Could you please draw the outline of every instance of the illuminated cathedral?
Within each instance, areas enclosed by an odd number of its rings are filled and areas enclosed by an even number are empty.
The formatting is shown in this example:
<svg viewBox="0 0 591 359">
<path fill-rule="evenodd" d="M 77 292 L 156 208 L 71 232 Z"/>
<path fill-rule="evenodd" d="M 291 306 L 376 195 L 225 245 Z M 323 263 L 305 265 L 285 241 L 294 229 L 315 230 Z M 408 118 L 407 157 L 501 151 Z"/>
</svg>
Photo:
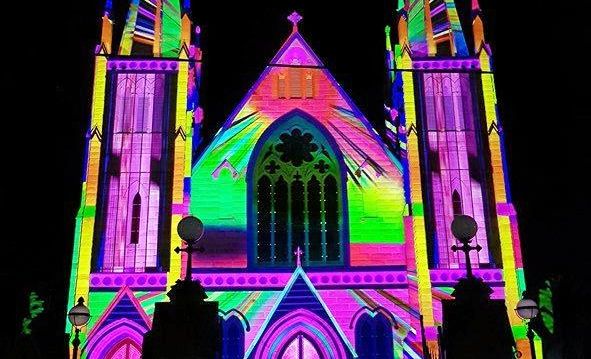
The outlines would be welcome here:
<svg viewBox="0 0 591 359">
<path fill-rule="evenodd" d="M 393 42 L 386 27 L 386 68 L 392 91 L 385 103 L 386 128 L 377 132 L 308 43 L 298 26 L 303 18 L 295 12 L 288 17 L 284 39 L 268 33 L 262 41 L 284 41 L 267 66 L 209 143 L 202 143 L 201 127 L 208 119 L 199 104 L 202 54 L 199 27 L 190 20 L 188 0 L 131 0 L 125 23 L 112 23 L 112 3 L 108 0 L 103 14 L 100 43 L 96 47 L 91 122 L 87 133 L 81 204 L 76 222 L 68 307 L 83 296 L 93 316 L 82 332 L 81 357 L 92 359 L 140 358 L 143 335 L 150 329 L 155 303 L 168 300 L 166 293 L 183 274 L 186 257 L 173 251 L 181 242 L 175 227 L 184 216 L 193 215 L 204 221 L 203 253 L 192 257 L 193 278 L 202 282 L 209 300 L 218 302 L 223 337 L 221 359 L 425 358 L 425 349 L 436 353 L 443 299 L 451 299 L 452 286 L 466 273 L 463 255 L 452 251 L 451 221 L 459 214 L 471 215 L 480 227 L 473 241 L 483 249 L 470 255 L 475 275 L 492 287 L 492 297 L 505 300 L 518 349 L 528 358 L 530 354 L 524 325 L 513 310 L 525 287 L 516 214 L 510 196 L 502 128 L 498 115 L 490 46 L 486 43 L 478 0 L 472 0 L 471 29 L 462 28 L 454 0 L 398 1 L 397 40 Z M 468 45 L 468 30 L 474 45 Z"/>
</svg>

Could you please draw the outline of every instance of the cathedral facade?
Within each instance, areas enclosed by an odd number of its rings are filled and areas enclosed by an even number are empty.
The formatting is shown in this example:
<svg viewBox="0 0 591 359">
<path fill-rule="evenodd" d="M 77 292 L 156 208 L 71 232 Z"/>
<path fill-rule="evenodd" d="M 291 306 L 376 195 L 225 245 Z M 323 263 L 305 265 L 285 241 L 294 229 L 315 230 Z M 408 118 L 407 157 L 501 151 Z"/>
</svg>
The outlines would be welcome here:
<svg viewBox="0 0 591 359">
<path fill-rule="evenodd" d="M 193 278 L 201 281 L 210 300 L 218 301 L 223 338 L 221 358 L 425 358 L 425 350 L 437 352 L 437 328 L 442 322 L 442 300 L 451 298 L 452 286 L 466 273 L 464 256 L 452 251 L 451 221 L 460 213 L 474 217 L 479 229 L 473 241 L 483 249 L 470 255 L 475 274 L 493 288 L 493 298 L 505 300 L 518 349 L 528 357 L 529 349 L 523 324 L 512 311 L 525 287 L 516 215 L 509 192 L 502 128 L 498 117 L 490 48 L 486 42 L 478 1 L 473 0 L 471 37 L 475 46 L 469 46 L 453 0 L 399 1 L 398 40 L 394 46 L 386 28 L 386 68 L 392 91 L 385 107 L 387 115 L 385 131 L 376 131 L 307 42 L 298 27 L 302 18 L 295 12 L 288 17 L 291 31 L 268 65 L 208 145 L 201 142 L 200 129 L 207 118 L 199 106 L 202 52 L 199 41 L 200 29 L 189 19 L 189 0 L 131 0 L 125 24 L 113 24 L 109 0 L 102 19 L 101 41 L 96 50 L 92 114 L 87 139 L 81 206 L 76 221 L 69 299 L 70 306 L 83 296 L 93 316 L 82 334 L 82 358 L 140 358 L 143 335 L 150 328 L 155 303 L 167 300 L 166 293 L 183 274 L 186 257 L 173 251 L 182 244 L 175 227 L 184 216 L 193 215 L 204 221 L 203 253 L 192 257 Z"/>
</svg>

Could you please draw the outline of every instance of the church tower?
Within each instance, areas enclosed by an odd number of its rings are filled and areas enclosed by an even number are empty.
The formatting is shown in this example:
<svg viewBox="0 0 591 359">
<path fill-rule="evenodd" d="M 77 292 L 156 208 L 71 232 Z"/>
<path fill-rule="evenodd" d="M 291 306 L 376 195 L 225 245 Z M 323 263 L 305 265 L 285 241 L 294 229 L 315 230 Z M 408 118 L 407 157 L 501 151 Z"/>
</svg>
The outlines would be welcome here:
<svg viewBox="0 0 591 359">
<path fill-rule="evenodd" d="M 200 111 L 197 107 L 201 52 L 199 45 L 199 28 L 194 28 L 189 17 L 189 2 L 180 0 L 132 0 L 114 7 L 112 0 L 107 0 L 102 19 L 101 38 L 95 53 L 94 83 L 91 118 L 88 131 L 80 210 L 77 214 L 69 297 L 70 306 L 80 297 L 84 297 L 92 311 L 104 305 L 99 298 L 89 298 L 89 288 L 97 284 L 108 284 L 111 273 L 129 273 L 125 285 L 129 285 L 131 280 L 141 280 L 143 273 L 161 274 L 165 286 L 178 278 L 180 265 L 170 263 L 175 259 L 170 250 L 181 243 L 176 233 L 176 223 L 188 213 L 190 167 L 193 144 L 199 141 Z M 135 350 L 141 342 L 129 344 L 126 350 Z M 116 10 L 124 7 L 126 12 L 117 18 Z"/>
<path fill-rule="evenodd" d="M 471 254 L 472 266 L 481 272 L 480 277 L 494 275 L 486 271 L 503 269 L 498 273 L 504 284 L 502 288 L 494 288 L 496 297 L 505 299 L 510 320 L 521 351 L 528 354 L 523 326 L 513 309 L 525 288 L 516 213 L 511 201 L 503 143 L 503 132 L 497 109 L 491 49 L 485 39 L 480 7 L 477 0 L 471 0 L 472 37 L 465 36 L 454 0 L 414 1 L 400 0 L 398 6 L 398 42 L 393 51 L 389 42 L 387 54 L 391 65 L 392 97 L 389 117 L 386 122 L 387 132 L 404 166 L 406 197 L 409 211 L 407 219 L 415 249 L 419 305 L 427 327 L 440 324 L 442 307 L 431 298 L 431 291 L 448 286 L 437 282 L 456 282 L 447 277 L 446 271 L 465 267 L 463 254 L 452 251 L 451 246 L 457 243 L 451 232 L 451 223 L 455 216 L 463 214 L 475 218 L 479 229 L 473 243 L 481 246 L 482 250 Z M 434 330 L 427 328 L 427 340 L 433 340 Z M 469 48 L 467 40 L 473 40 L 474 48 Z"/>
</svg>

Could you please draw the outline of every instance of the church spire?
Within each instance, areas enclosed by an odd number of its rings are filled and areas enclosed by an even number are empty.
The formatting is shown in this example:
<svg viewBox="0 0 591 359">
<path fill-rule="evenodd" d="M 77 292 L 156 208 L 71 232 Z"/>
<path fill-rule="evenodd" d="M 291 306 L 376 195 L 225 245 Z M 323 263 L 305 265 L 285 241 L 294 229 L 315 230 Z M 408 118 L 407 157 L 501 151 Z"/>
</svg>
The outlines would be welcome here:
<svg viewBox="0 0 591 359">
<path fill-rule="evenodd" d="M 398 32 L 398 44 L 402 47 L 403 47 L 407 44 L 408 40 L 408 24 L 407 19 L 408 15 L 406 5 L 405 7 L 399 10 L 399 16 L 397 28 L 398 29 L 397 34 Z"/>
<path fill-rule="evenodd" d="M 110 16 L 112 9 L 112 0 L 106 0 L 104 10 L 104 15 Z"/>
<path fill-rule="evenodd" d="M 477 0 L 472 0 L 472 9 L 473 15 L 474 17 L 474 13 L 480 13 L 481 9 L 480 8 L 479 1 Z"/>
<path fill-rule="evenodd" d="M 111 53 L 112 45 L 112 40 L 113 24 L 110 18 L 110 15 L 112 11 L 112 0 L 106 0 L 105 4 L 104 11 L 102 18 L 101 36 L 100 51 L 106 51 L 107 53 Z"/>
<path fill-rule="evenodd" d="M 481 9 L 478 0 L 472 0 L 472 27 L 474 42 L 474 50 L 477 54 L 485 43 L 484 27 L 481 16 Z"/>
</svg>

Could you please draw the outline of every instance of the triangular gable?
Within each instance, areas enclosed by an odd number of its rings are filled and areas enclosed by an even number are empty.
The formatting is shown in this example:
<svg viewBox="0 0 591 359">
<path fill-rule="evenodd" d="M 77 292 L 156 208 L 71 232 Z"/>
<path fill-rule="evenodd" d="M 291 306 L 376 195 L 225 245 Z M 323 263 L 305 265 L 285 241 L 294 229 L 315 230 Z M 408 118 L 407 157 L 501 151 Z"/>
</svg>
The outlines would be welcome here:
<svg viewBox="0 0 591 359">
<path fill-rule="evenodd" d="M 235 250 L 231 261 L 210 255 L 216 262 L 209 262 L 211 266 L 244 267 L 249 259 L 241 248 L 246 248 L 245 233 L 248 229 L 248 213 L 251 203 L 247 200 L 252 191 L 248 189 L 250 176 L 254 175 L 254 171 L 248 172 L 248 166 L 255 164 L 267 135 L 284 124 L 297 124 L 318 130 L 329 143 L 335 153 L 347 192 L 350 243 L 367 243 L 367 233 L 376 233 L 371 240 L 382 243 L 404 243 L 404 238 L 402 218 L 394 213 L 403 213 L 405 208 L 404 187 L 401 164 L 387 148 L 383 140 L 331 74 L 329 70 L 321 66 L 302 66 L 302 71 L 294 71 L 293 65 L 268 65 L 257 81 L 238 105 L 203 153 L 199 155 L 192 169 L 191 188 L 191 213 L 201 218 L 210 234 L 216 233 L 216 237 L 210 237 L 216 244 L 232 246 Z M 279 95 L 282 77 L 287 79 L 289 89 L 293 75 L 312 79 L 312 96 L 304 98 L 295 96 L 287 98 Z M 312 51 L 299 34 L 295 33 L 290 36 L 274 59 L 285 59 L 286 49 L 292 49 L 291 45 L 300 44 L 308 57 Z M 356 265 L 362 256 L 352 254 L 350 263 Z"/>
<path fill-rule="evenodd" d="M 294 32 L 285 42 L 271 62 L 272 65 L 286 65 L 313 66 L 322 67 L 324 66 L 322 62 L 303 38 L 299 32 Z"/>
<path fill-rule="evenodd" d="M 259 330 L 255 338 L 251 343 L 244 357 L 248 357 L 254 352 L 259 341 L 264 334 L 266 329 L 285 315 L 299 309 L 305 309 L 315 314 L 326 321 L 339 336 L 351 353 L 355 353 L 352 345 L 341 329 L 328 308 L 307 276 L 302 267 L 297 267 L 288 283 L 271 310 L 269 315 Z"/>
<path fill-rule="evenodd" d="M 347 94 L 297 30 L 289 36 L 273 59 L 246 94 L 215 136 L 213 140 L 196 162 L 194 168 L 198 168 L 202 160 L 213 152 L 217 152 L 223 147 L 233 142 L 230 146 L 234 147 L 238 141 L 245 143 L 253 143 L 278 116 L 270 119 L 265 112 L 270 109 L 256 107 L 252 100 L 262 83 L 267 80 L 271 72 L 278 67 L 272 65 L 291 66 L 302 66 L 308 68 L 317 68 L 323 77 L 338 94 L 338 100 L 331 101 L 339 107 L 334 107 L 336 117 L 345 114 L 344 119 L 347 124 L 357 128 L 357 132 L 363 137 L 369 137 L 377 148 L 369 150 L 375 155 L 377 150 L 383 153 L 386 160 L 398 170 L 399 175 L 402 171 L 402 167 L 399 162 L 384 145 L 377 132 Z M 240 174 L 244 172 L 248 159 L 244 157 L 237 160 L 222 157 L 217 165 L 228 159 Z M 357 158 L 350 168 L 352 172 L 358 170 L 366 158 Z M 284 114 L 297 108 L 307 112 L 305 106 L 300 107 L 293 105 L 293 107 L 285 109 Z M 237 151 L 232 152 L 248 156 L 251 152 Z M 351 157 L 363 157 L 365 154 L 355 153 Z M 282 111 L 277 107 L 273 107 L 270 112 Z M 244 136 L 237 136 L 239 131 L 247 134 Z M 378 172 L 378 176 L 384 173 Z M 386 173 L 391 172 L 386 169 Z"/>
<path fill-rule="evenodd" d="M 145 312 L 129 287 L 123 286 L 104 312 L 102 316 L 89 333 L 87 337 L 91 338 L 94 333 L 98 333 L 102 328 L 120 319 L 126 319 L 134 322 L 148 329 L 151 327 L 151 320 Z"/>
</svg>

